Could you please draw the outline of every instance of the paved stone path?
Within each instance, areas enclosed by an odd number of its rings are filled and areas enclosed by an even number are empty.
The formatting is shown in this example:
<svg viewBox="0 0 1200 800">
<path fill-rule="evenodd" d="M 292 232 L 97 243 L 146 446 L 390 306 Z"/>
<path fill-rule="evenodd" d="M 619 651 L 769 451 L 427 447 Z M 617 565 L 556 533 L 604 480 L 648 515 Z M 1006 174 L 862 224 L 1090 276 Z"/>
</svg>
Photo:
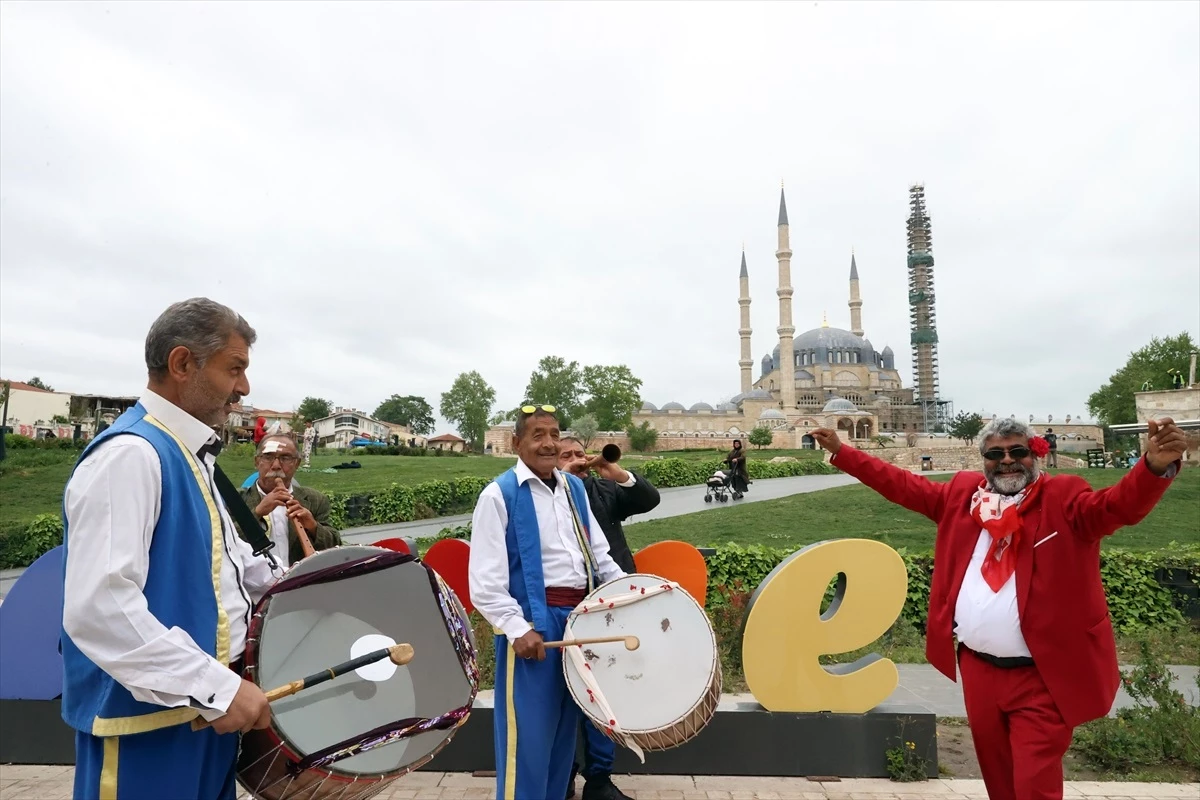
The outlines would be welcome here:
<svg viewBox="0 0 1200 800">
<path fill-rule="evenodd" d="M 890 800 L 932 798 L 936 800 L 987 800 L 982 781 L 938 779 L 915 783 L 897 783 L 884 779 L 851 779 L 829 782 L 814 782 L 801 778 L 691 776 L 616 776 L 614 780 L 625 793 L 639 800 L 851 800 L 855 798 Z M 383 800 L 488 800 L 495 797 L 495 779 L 462 773 L 417 772 L 401 778 L 375 797 Z M 0 800 L 63 800 L 71 797 L 72 767 L 0 765 Z M 1180 784 L 1067 782 L 1063 798 L 1090 798 L 1094 800 L 1162 800 L 1200 797 L 1200 784 Z M 581 796 L 583 779 L 577 781 L 577 798 Z M 177 800 L 164 791 L 163 800 Z"/>
</svg>

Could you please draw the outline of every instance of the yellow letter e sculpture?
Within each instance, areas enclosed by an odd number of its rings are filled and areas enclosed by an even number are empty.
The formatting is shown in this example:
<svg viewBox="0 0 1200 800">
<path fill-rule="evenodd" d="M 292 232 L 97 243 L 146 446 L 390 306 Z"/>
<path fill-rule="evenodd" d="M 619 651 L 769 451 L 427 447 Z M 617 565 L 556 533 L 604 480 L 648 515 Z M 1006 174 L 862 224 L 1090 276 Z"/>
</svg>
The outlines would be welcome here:
<svg viewBox="0 0 1200 800">
<path fill-rule="evenodd" d="M 811 544 L 786 558 L 763 580 L 750 599 L 743 635 L 743 665 L 746 681 L 756 700 L 770 712 L 810 712 L 865 713 L 887 699 L 898 685 L 898 670 L 890 660 L 873 653 L 849 664 L 823 667 L 818 656 L 846 653 L 871 644 L 890 628 L 902 610 L 907 594 L 907 573 L 903 559 L 890 546 L 874 540 L 842 539 Z M 826 589 L 835 576 L 838 580 L 834 598 L 824 615 L 820 609 Z"/>
</svg>

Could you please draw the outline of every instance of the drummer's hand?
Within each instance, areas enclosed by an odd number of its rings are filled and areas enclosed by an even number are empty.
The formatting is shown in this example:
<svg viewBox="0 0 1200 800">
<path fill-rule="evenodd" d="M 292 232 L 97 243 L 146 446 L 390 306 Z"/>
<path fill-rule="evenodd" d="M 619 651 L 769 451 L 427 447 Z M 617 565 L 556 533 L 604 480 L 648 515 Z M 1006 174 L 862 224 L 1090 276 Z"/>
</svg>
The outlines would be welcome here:
<svg viewBox="0 0 1200 800">
<path fill-rule="evenodd" d="M 545 659 L 544 638 L 535 631 L 531 630 L 522 636 L 513 643 L 515 653 L 518 657 L 526 659 L 535 659 L 540 661 Z"/>
<path fill-rule="evenodd" d="M 285 506 L 291 498 L 291 494 L 284 487 L 277 487 L 263 497 L 255 509 L 255 513 L 258 517 L 263 518 L 267 517 L 277 506 Z"/>
<path fill-rule="evenodd" d="M 316 531 L 317 523 L 313 514 L 292 496 L 287 503 L 287 513 L 289 517 L 296 520 L 306 531 L 311 532 Z"/>
<path fill-rule="evenodd" d="M 219 734 L 238 732 L 244 733 L 254 729 L 264 729 L 270 725 L 270 706 L 265 694 L 257 685 L 243 679 L 239 688 L 226 713 L 212 722 L 212 728 Z"/>
<path fill-rule="evenodd" d="M 842 443 L 836 432 L 830 429 L 823 428 L 820 428 L 810 431 L 810 434 L 819 446 L 828 451 L 832 454 L 836 454 L 841 447 Z"/>
</svg>

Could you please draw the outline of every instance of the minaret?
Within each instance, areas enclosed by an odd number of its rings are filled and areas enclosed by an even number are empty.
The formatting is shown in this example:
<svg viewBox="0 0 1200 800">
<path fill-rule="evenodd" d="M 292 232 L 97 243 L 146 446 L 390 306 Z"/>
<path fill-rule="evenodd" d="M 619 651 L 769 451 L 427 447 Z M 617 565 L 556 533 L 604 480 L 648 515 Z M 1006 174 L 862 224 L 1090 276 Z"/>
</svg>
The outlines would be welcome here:
<svg viewBox="0 0 1200 800">
<path fill-rule="evenodd" d="M 926 430 L 937 430 L 939 412 L 938 343 L 936 321 L 930 220 L 926 210 L 924 185 L 915 184 L 910 187 L 910 216 L 907 222 L 910 320 L 913 367 L 914 399 L 924 410 Z"/>
<path fill-rule="evenodd" d="M 861 310 L 862 304 L 859 286 L 859 277 L 854 254 L 852 249 L 852 255 L 849 284 L 850 288 L 850 296 L 849 303 L 851 322 L 851 332 L 860 337 L 864 336 L 861 318 Z"/>
<path fill-rule="evenodd" d="M 742 394 L 750 393 L 752 386 L 752 371 L 753 362 L 751 354 L 750 300 L 748 281 L 748 274 L 745 254 L 743 249 L 740 268 L 739 285 L 740 325 L 739 331 L 740 341 L 740 357 L 739 364 L 741 375 L 740 390 Z"/>
<path fill-rule="evenodd" d="M 793 339 L 795 332 L 792 320 L 792 288 L 790 280 L 790 263 L 792 252 L 790 248 L 789 227 L 785 198 L 781 181 L 781 194 L 778 224 L 778 247 L 777 254 L 779 274 L 779 282 L 778 289 L 780 321 L 777 329 L 780 339 L 780 398 L 783 414 L 788 415 L 794 414 L 796 410 L 794 344 Z"/>
</svg>

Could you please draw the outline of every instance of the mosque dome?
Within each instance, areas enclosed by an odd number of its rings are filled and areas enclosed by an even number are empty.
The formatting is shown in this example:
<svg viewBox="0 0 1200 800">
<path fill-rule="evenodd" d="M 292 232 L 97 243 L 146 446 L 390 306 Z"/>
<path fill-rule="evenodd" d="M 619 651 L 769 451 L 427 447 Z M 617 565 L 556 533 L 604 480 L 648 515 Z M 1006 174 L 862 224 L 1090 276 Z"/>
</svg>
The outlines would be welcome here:
<svg viewBox="0 0 1200 800">
<path fill-rule="evenodd" d="M 658 410 L 656 406 L 652 403 L 648 402 L 644 402 L 641 407 L 641 411 L 646 411 L 653 412 Z"/>
<path fill-rule="evenodd" d="M 672 401 L 662 406 L 661 411 L 669 411 L 676 410 L 681 411 L 685 410 L 683 405 L 677 402 Z"/>
<path fill-rule="evenodd" d="M 690 407 L 689 411 L 695 412 L 700 411 L 713 411 L 713 407 L 709 404 L 704 402 L 698 402 Z"/>
<path fill-rule="evenodd" d="M 793 350 L 797 352 L 805 350 L 821 350 L 830 351 L 845 350 L 871 353 L 875 352 L 870 340 L 843 329 L 828 327 L 820 327 L 803 332 L 793 339 Z M 774 364 L 778 363 L 780 349 L 777 344 L 772 351 L 771 359 Z M 816 363 L 830 363 L 826 354 L 826 359 Z M 863 361 L 869 362 L 870 358 Z"/>
<path fill-rule="evenodd" d="M 857 407 L 850 401 L 846 399 L 838 397 L 834 397 L 828 401 L 822 410 L 825 413 L 857 412 Z"/>
<path fill-rule="evenodd" d="M 778 409 L 772 408 L 768 408 L 763 410 L 758 419 L 786 419 L 785 415 Z"/>
<path fill-rule="evenodd" d="M 750 392 L 745 394 L 741 399 L 746 400 L 771 400 L 772 398 L 771 394 L 766 390 L 762 389 L 755 389 Z"/>
</svg>

